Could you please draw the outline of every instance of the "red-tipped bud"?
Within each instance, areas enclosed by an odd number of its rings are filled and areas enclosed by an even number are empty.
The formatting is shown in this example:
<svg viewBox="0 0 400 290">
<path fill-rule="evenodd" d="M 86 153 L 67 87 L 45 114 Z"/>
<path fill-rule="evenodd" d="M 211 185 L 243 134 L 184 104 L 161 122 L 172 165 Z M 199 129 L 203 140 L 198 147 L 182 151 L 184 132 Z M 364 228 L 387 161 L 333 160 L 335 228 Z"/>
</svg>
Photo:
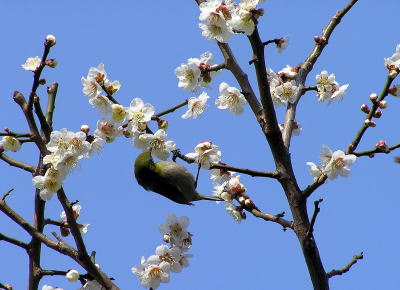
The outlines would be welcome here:
<svg viewBox="0 0 400 290">
<path fill-rule="evenodd" d="M 9 128 L 7 127 L 5 127 L 4 130 L 5 132 L 9 132 Z"/>
<path fill-rule="evenodd" d="M 377 101 L 378 97 L 378 95 L 374 93 L 372 93 L 369 98 L 370 98 L 371 102 L 374 103 Z"/>
<path fill-rule="evenodd" d="M 381 101 L 377 102 L 378 107 L 382 109 L 388 108 L 387 107 L 387 102 L 385 101 Z"/>
<path fill-rule="evenodd" d="M 398 92 L 397 94 L 398 88 L 396 86 L 392 86 L 392 87 L 388 89 L 388 93 L 396 97 L 398 96 Z"/>
<path fill-rule="evenodd" d="M 376 127 L 376 123 L 374 121 L 367 119 L 366 118 L 365 123 L 368 127 Z"/>
<path fill-rule="evenodd" d="M 167 130 L 168 126 L 168 121 L 162 119 L 158 119 L 157 122 L 159 130 L 160 129 Z"/>
<path fill-rule="evenodd" d="M 58 62 L 54 59 L 47 59 L 45 62 L 46 65 L 52 68 L 55 68 L 57 66 Z"/>
<path fill-rule="evenodd" d="M 369 108 L 366 104 L 362 104 L 360 108 L 362 112 L 363 112 L 367 114 L 371 111 L 370 110 Z"/>
<path fill-rule="evenodd" d="M 326 43 L 326 39 L 325 37 L 315 36 L 314 37 L 314 41 L 319 44 L 323 44 Z"/>
<path fill-rule="evenodd" d="M 374 112 L 373 116 L 376 118 L 380 118 L 382 115 L 382 111 L 378 109 Z"/>
<path fill-rule="evenodd" d="M 83 125 L 80 127 L 80 131 L 85 132 L 83 133 L 88 134 L 90 130 L 90 127 L 87 125 Z"/>
<path fill-rule="evenodd" d="M 388 152 L 389 150 L 389 148 L 387 144 L 384 140 L 381 140 L 377 142 L 375 146 L 377 146 L 375 147 L 383 152 Z"/>
<path fill-rule="evenodd" d="M 68 228 L 63 226 L 60 226 L 60 232 L 63 237 L 65 237 L 69 236 L 70 232 Z"/>
</svg>

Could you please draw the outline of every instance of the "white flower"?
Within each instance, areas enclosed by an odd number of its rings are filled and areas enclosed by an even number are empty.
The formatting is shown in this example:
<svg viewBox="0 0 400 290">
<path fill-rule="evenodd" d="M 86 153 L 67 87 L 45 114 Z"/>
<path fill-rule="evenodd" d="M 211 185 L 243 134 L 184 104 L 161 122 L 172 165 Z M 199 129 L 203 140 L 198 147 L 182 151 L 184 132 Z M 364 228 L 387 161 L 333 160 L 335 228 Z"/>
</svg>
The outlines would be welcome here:
<svg viewBox="0 0 400 290">
<path fill-rule="evenodd" d="M 150 149 L 153 154 L 162 160 L 166 160 L 169 156 L 171 151 L 176 150 L 176 145 L 174 141 L 167 141 L 167 135 L 164 129 L 159 129 L 153 134 L 141 134 L 137 136 L 134 140 L 134 145 L 144 151 L 149 151 Z"/>
<path fill-rule="evenodd" d="M 169 282 L 170 275 L 169 274 L 169 264 L 165 262 L 162 262 L 158 265 L 148 265 L 144 270 L 139 277 L 140 277 L 141 281 L 141 285 L 145 288 L 149 288 L 156 289 L 159 287 L 160 283 L 165 283 Z"/>
<path fill-rule="evenodd" d="M 77 166 L 80 156 L 77 155 L 69 150 L 64 151 L 58 150 L 57 152 L 46 155 L 43 159 L 44 164 L 51 164 L 53 169 L 57 170 L 58 171 L 60 175 L 65 176 L 74 168 Z"/>
<path fill-rule="evenodd" d="M 242 221 L 242 217 L 240 211 L 238 211 L 236 206 L 231 203 L 227 203 L 225 206 L 225 209 L 236 222 L 240 223 Z"/>
<path fill-rule="evenodd" d="M 155 108 L 150 104 L 149 103 L 145 104 L 144 103 L 142 99 L 138 98 L 134 98 L 131 102 L 129 108 L 127 108 L 128 117 L 130 121 L 129 124 L 128 129 L 133 135 L 137 130 L 141 131 L 144 129 L 140 130 L 142 125 L 143 126 L 147 124 L 151 119 L 155 112 Z"/>
<path fill-rule="evenodd" d="M 72 208 L 74 215 L 74 216 L 76 220 L 79 216 L 80 212 L 82 208 L 82 206 L 78 204 L 74 204 L 72 207 Z M 60 215 L 60 216 L 62 219 L 66 219 L 67 218 L 66 215 L 65 211 L 62 211 Z"/>
<path fill-rule="evenodd" d="M 84 94 L 89 97 L 90 100 L 98 96 L 101 92 L 101 87 L 96 81 L 94 78 L 86 78 L 82 77 L 81 80 L 83 88 L 82 89 L 83 94 Z"/>
<path fill-rule="evenodd" d="M 195 162 L 199 163 L 203 169 L 208 169 L 213 165 L 211 164 L 218 163 L 221 159 L 221 152 L 218 147 L 211 142 L 207 141 L 205 141 L 200 143 L 195 147 L 195 152 L 186 154 L 187 157 L 196 159 L 195 160 Z"/>
<path fill-rule="evenodd" d="M 203 21 L 207 21 L 209 23 L 218 23 L 223 22 L 231 18 L 231 11 L 234 7 L 234 4 L 229 0 L 225 1 L 219 0 L 210 0 L 202 3 L 199 6 L 201 12 L 199 18 L 199 19 Z"/>
<path fill-rule="evenodd" d="M 216 23 L 200 23 L 199 26 L 202 31 L 202 34 L 206 39 L 211 40 L 216 40 L 222 43 L 227 43 L 229 39 L 232 35 L 232 33 L 227 26 L 225 22 L 218 22 Z"/>
<path fill-rule="evenodd" d="M 203 113 L 206 109 L 206 103 L 209 98 L 209 97 L 206 92 L 204 92 L 200 94 L 198 98 L 193 97 L 188 100 L 188 110 L 181 116 L 183 119 L 187 119 L 191 117 L 195 119 Z"/>
<path fill-rule="evenodd" d="M 90 280 L 85 283 L 86 284 L 77 290 L 104 290 L 104 289 L 98 282 L 94 280 Z"/>
<path fill-rule="evenodd" d="M 107 73 L 105 72 L 104 65 L 102 62 L 101 64 L 99 64 L 97 68 L 95 67 L 91 67 L 89 70 L 87 78 L 94 79 L 99 85 L 103 85 L 104 83 L 107 79 Z"/>
<path fill-rule="evenodd" d="M 118 80 L 112 81 L 106 79 L 104 83 L 104 85 L 106 89 L 107 92 L 112 95 L 113 94 L 118 91 L 121 87 L 121 85 L 119 81 Z"/>
<path fill-rule="evenodd" d="M 21 147 L 21 144 L 19 140 L 11 136 L 4 136 L 0 142 L 0 146 L 2 146 L 4 150 L 4 151 L 8 151 L 15 152 L 19 151 Z"/>
<path fill-rule="evenodd" d="M 306 163 L 309 167 L 310 165 L 310 173 L 313 178 L 314 182 L 319 179 L 320 176 L 324 173 L 323 169 L 319 167 L 315 164 L 312 162 L 308 162 Z"/>
<path fill-rule="evenodd" d="M 35 176 L 32 180 L 33 185 L 38 189 L 40 190 L 40 195 L 41 199 L 46 201 L 51 199 L 54 193 L 58 191 L 61 187 L 61 185 L 62 185 L 60 181 L 47 176 Z"/>
<path fill-rule="evenodd" d="M 106 115 L 110 113 L 112 104 L 110 100 L 106 97 L 101 95 L 98 95 L 90 99 L 89 100 L 89 104 L 93 107 L 97 109 L 98 109 L 101 114 Z"/>
<path fill-rule="evenodd" d="M 286 65 L 286 67 L 282 69 L 282 70 L 278 72 L 278 75 L 282 78 L 291 79 L 291 80 L 295 78 L 298 72 L 298 67 L 291 67 L 288 65 Z"/>
<path fill-rule="evenodd" d="M 277 44 L 276 45 L 277 50 L 279 53 L 283 51 L 283 50 L 287 48 L 289 39 L 289 37 L 287 36 L 280 38 Z"/>
<path fill-rule="evenodd" d="M 335 88 L 335 91 L 329 99 L 328 104 L 330 104 L 333 100 L 338 99 L 336 100 L 341 101 L 343 98 L 346 92 L 347 87 L 348 89 L 349 84 L 345 84 L 347 85 L 343 85 L 339 88 Z"/>
<path fill-rule="evenodd" d="M 67 272 L 66 277 L 69 282 L 76 282 L 80 277 L 80 275 L 78 271 L 73 269 Z"/>
<path fill-rule="evenodd" d="M 104 140 L 100 138 L 94 137 L 93 141 L 90 143 L 91 145 L 90 151 L 88 153 L 88 157 L 89 157 L 94 153 L 98 152 L 103 148 L 104 144 Z"/>
<path fill-rule="evenodd" d="M 199 79 L 201 72 L 198 66 L 198 64 L 192 61 L 190 61 L 186 64 L 182 64 L 178 67 L 175 69 L 175 73 L 179 81 L 178 83 L 178 87 L 180 87 L 187 91 L 192 91 L 196 90 L 197 87 L 199 82 Z"/>
<path fill-rule="evenodd" d="M 37 70 L 41 63 L 41 59 L 37 56 L 35 57 L 29 57 L 26 61 L 22 66 L 23 69 L 28 70 L 34 72 Z"/>
<path fill-rule="evenodd" d="M 343 177 L 347 177 L 350 173 L 350 169 L 347 167 L 353 164 L 356 160 L 356 156 L 351 154 L 347 155 L 342 151 L 340 150 L 336 150 L 338 151 L 333 152 L 332 157 L 330 161 L 326 166 L 324 170 L 329 179 L 334 179 L 338 177 L 339 175 Z"/>
<path fill-rule="evenodd" d="M 242 0 L 236 8 L 232 11 L 232 15 L 230 20 L 228 20 L 228 24 L 234 32 L 245 32 L 248 36 L 252 34 L 255 28 L 255 24 L 253 20 L 255 10 L 260 1 L 258 0 Z"/>
<path fill-rule="evenodd" d="M 396 47 L 396 51 L 392 56 L 388 58 L 384 58 L 384 63 L 386 67 L 390 70 L 400 70 L 400 45 L 399 43 Z"/>
<path fill-rule="evenodd" d="M 182 249 L 178 247 L 173 247 L 171 248 L 165 245 L 161 245 L 156 248 L 156 254 L 148 258 L 147 262 L 153 261 L 153 264 L 158 264 L 162 262 L 164 262 L 168 263 L 170 267 L 170 271 L 176 273 L 181 272 L 182 268 L 182 267 L 179 262 L 181 259 L 181 255 Z"/>
<path fill-rule="evenodd" d="M 170 235 L 170 243 L 175 246 L 180 247 L 187 245 L 185 240 L 190 239 L 190 235 L 187 230 L 189 223 L 188 217 L 184 216 L 178 218 L 173 214 L 166 214 L 166 220 L 165 224 L 160 224 L 159 229 L 161 235 Z"/>
<path fill-rule="evenodd" d="M 106 119 L 102 119 L 97 122 L 97 128 L 94 133 L 94 136 L 102 139 L 108 143 L 110 143 L 114 141 L 116 137 L 121 136 L 122 132 L 121 128 L 118 128 L 112 120 Z"/>
<path fill-rule="evenodd" d="M 274 92 L 275 96 L 279 99 L 281 103 L 285 103 L 289 102 L 290 103 L 294 103 L 298 87 L 295 85 L 295 81 L 290 81 L 279 85 L 275 87 Z"/>
<path fill-rule="evenodd" d="M 233 113 L 237 115 L 238 115 L 242 114 L 244 105 L 248 104 L 244 96 L 238 89 L 234 87 L 230 87 L 226 82 L 222 82 L 219 87 L 220 96 L 216 99 L 215 104 L 219 109 L 228 109 Z"/>
<path fill-rule="evenodd" d="M 112 110 L 112 120 L 117 123 L 123 122 L 125 119 L 127 115 L 127 113 L 126 108 L 121 105 L 117 104 L 114 104 L 111 106 Z"/>
<path fill-rule="evenodd" d="M 77 158 L 81 158 L 85 156 L 90 150 L 90 142 L 86 141 L 86 137 L 87 137 L 85 133 L 81 131 L 75 133 L 68 130 L 64 128 L 59 131 L 55 131 L 51 132 L 50 139 L 49 143 L 46 146 L 49 151 L 54 153 L 55 152 L 60 151 L 62 152 L 69 151 L 77 156 Z"/>
<path fill-rule="evenodd" d="M 332 158 L 332 152 L 329 147 L 325 146 L 327 145 L 322 145 L 322 150 L 319 155 L 320 160 L 322 165 L 322 168 L 325 168 L 331 160 Z"/>
<path fill-rule="evenodd" d="M 78 228 L 81 234 L 86 234 L 88 232 L 88 228 L 90 224 L 78 224 Z"/>
<path fill-rule="evenodd" d="M 209 178 L 215 183 L 222 183 L 229 180 L 233 174 L 233 172 L 222 169 L 211 169 L 210 172 L 211 177 Z"/>
</svg>

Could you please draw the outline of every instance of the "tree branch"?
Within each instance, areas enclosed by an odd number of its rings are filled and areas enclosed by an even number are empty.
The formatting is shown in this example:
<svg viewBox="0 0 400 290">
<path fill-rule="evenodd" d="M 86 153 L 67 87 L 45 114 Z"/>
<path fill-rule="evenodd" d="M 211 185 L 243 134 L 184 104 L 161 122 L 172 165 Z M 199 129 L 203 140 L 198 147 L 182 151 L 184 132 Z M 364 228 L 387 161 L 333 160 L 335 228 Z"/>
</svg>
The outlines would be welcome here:
<svg viewBox="0 0 400 290">
<path fill-rule="evenodd" d="M 21 241 L 5 235 L 1 233 L 0 234 L 0 241 L 2 240 L 9 243 L 17 246 L 27 251 L 29 249 L 29 245 L 26 243 Z"/>
<path fill-rule="evenodd" d="M 251 213 L 255 216 L 259 218 L 263 219 L 267 221 L 271 221 L 280 224 L 284 229 L 285 230 L 287 228 L 293 229 L 293 221 L 289 221 L 284 219 L 280 216 L 278 215 L 274 215 L 266 213 L 261 212 L 255 209 L 253 209 L 250 211 L 245 208 L 244 209 Z"/>
<path fill-rule="evenodd" d="M 57 94 L 58 88 L 58 83 L 54 83 L 49 87 L 47 88 L 48 98 L 47 106 L 46 111 L 46 118 L 45 116 L 48 126 L 49 124 L 50 132 L 51 132 L 53 128 L 52 126 L 53 120 L 53 115 L 55 107 L 55 102 Z"/>
<path fill-rule="evenodd" d="M 314 212 L 312 216 L 308 231 L 307 232 L 307 238 L 311 238 L 313 233 L 315 221 L 317 216 L 320 211 L 319 205 L 323 200 L 324 199 L 320 199 L 315 201 L 314 202 Z"/>
<path fill-rule="evenodd" d="M 4 161 L 11 166 L 19 168 L 29 172 L 34 173 L 36 169 L 34 166 L 30 165 L 20 161 L 15 160 L 11 158 L 5 154 L 4 153 L 0 153 L 0 159 Z"/>
<path fill-rule="evenodd" d="M 352 260 L 345 266 L 343 268 L 336 270 L 335 269 L 327 273 L 327 277 L 330 278 L 334 276 L 341 275 L 349 271 L 352 266 L 358 262 L 356 261 L 363 259 L 363 252 L 360 253 L 360 254 L 353 256 Z"/>
<path fill-rule="evenodd" d="M 302 192 L 302 198 L 305 200 L 317 189 L 323 184 L 324 184 L 327 179 L 327 176 L 325 175 L 321 175 L 318 180 L 317 180 L 312 184 L 306 187 Z"/>
<path fill-rule="evenodd" d="M 188 104 L 188 100 L 186 100 L 180 104 L 177 105 L 171 108 L 161 112 L 157 114 L 153 117 L 152 116 L 152 120 L 154 117 L 154 120 L 162 116 L 170 113 L 173 112 L 178 109 L 182 107 L 187 105 Z"/>
<path fill-rule="evenodd" d="M 376 153 L 383 153 L 387 154 L 394 150 L 398 148 L 400 148 L 400 143 L 399 143 L 390 147 L 389 147 L 385 150 L 384 151 L 379 148 L 374 147 L 376 148 L 370 150 L 358 152 L 351 153 L 358 157 L 363 156 L 370 156 Z"/>
</svg>

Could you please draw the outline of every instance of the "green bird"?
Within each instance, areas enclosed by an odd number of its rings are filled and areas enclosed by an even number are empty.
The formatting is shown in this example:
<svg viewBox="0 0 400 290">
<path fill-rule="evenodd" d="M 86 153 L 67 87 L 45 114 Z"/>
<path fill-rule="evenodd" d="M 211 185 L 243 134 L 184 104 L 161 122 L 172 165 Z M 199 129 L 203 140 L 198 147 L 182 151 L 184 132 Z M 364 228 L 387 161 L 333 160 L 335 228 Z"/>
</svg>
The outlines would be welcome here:
<svg viewBox="0 0 400 290">
<path fill-rule="evenodd" d="M 205 200 L 222 201 L 222 199 L 215 197 L 202 195 L 197 192 L 195 186 L 195 180 L 193 175 L 183 166 L 175 162 L 165 161 L 154 163 L 150 152 L 143 152 L 137 156 L 134 166 L 134 171 L 137 182 L 146 190 L 149 190 L 158 193 L 175 202 L 181 204 L 194 205 L 190 202 L 200 200 Z"/>
</svg>

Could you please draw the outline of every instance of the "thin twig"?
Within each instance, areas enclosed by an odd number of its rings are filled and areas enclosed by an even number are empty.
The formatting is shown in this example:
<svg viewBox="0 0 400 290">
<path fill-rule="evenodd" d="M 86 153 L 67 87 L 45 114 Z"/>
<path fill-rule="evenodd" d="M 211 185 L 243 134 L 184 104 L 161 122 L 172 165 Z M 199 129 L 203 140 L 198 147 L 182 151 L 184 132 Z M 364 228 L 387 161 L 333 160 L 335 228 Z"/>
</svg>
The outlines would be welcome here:
<svg viewBox="0 0 400 290">
<path fill-rule="evenodd" d="M 314 226 L 316 219 L 317 216 L 320 211 L 320 209 L 319 205 L 323 200 L 324 199 L 321 199 L 314 201 L 314 212 L 312 216 L 308 231 L 307 232 L 307 237 L 309 240 L 312 236 L 314 228 Z"/>
<path fill-rule="evenodd" d="M 337 270 L 332 270 L 326 274 L 328 278 L 330 278 L 334 276 L 341 275 L 349 271 L 352 266 L 358 262 L 356 261 L 363 259 L 363 252 L 362 252 L 359 254 L 354 256 L 348 264 L 342 268 Z"/>
<path fill-rule="evenodd" d="M 51 130 L 49 125 L 42 110 L 40 103 L 40 100 L 38 96 L 35 96 L 34 99 L 34 106 L 35 112 L 39 120 L 41 128 L 41 130 L 43 134 L 44 141 L 46 144 L 50 140 L 50 136 Z"/>
<path fill-rule="evenodd" d="M 324 184 L 327 179 L 327 176 L 325 175 L 321 175 L 314 183 L 306 187 L 302 192 L 302 197 L 304 200 L 308 198 L 311 194 L 323 184 Z"/>
<path fill-rule="evenodd" d="M 252 209 L 251 211 L 247 211 L 253 214 L 255 216 L 259 218 L 263 219 L 267 221 L 271 221 L 280 224 L 284 229 L 284 230 L 288 228 L 293 229 L 293 223 L 294 222 L 283 219 L 280 214 L 276 215 L 274 215 L 262 212 L 256 209 Z"/>
<path fill-rule="evenodd" d="M 50 131 L 52 131 L 53 115 L 55 107 L 55 102 L 57 94 L 58 88 L 58 83 L 54 83 L 49 87 L 47 88 L 48 98 L 47 106 L 46 111 L 46 120 L 50 128 Z"/>
<path fill-rule="evenodd" d="M 4 161 L 11 166 L 19 168 L 29 172 L 34 173 L 36 169 L 34 166 L 30 165 L 20 161 L 15 160 L 11 158 L 7 155 L 3 153 L 0 154 L 0 159 Z"/>
<path fill-rule="evenodd" d="M 394 150 L 398 148 L 400 148 L 400 143 L 397 144 L 392 146 L 387 148 L 388 149 L 383 150 L 379 148 L 376 148 L 369 150 L 358 152 L 351 153 L 358 157 L 363 156 L 370 156 L 376 153 L 383 153 L 387 154 Z"/>
<path fill-rule="evenodd" d="M 155 115 L 152 119 L 156 119 L 162 116 L 175 111 L 176 110 L 182 107 L 187 105 L 188 104 L 188 100 L 185 100 L 185 101 L 171 108 L 161 112 Z"/>
<path fill-rule="evenodd" d="M 2 201 L 6 202 L 5 201 L 6 199 L 14 189 L 11 189 L 7 191 L 2 197 Z"/>
</svg>

